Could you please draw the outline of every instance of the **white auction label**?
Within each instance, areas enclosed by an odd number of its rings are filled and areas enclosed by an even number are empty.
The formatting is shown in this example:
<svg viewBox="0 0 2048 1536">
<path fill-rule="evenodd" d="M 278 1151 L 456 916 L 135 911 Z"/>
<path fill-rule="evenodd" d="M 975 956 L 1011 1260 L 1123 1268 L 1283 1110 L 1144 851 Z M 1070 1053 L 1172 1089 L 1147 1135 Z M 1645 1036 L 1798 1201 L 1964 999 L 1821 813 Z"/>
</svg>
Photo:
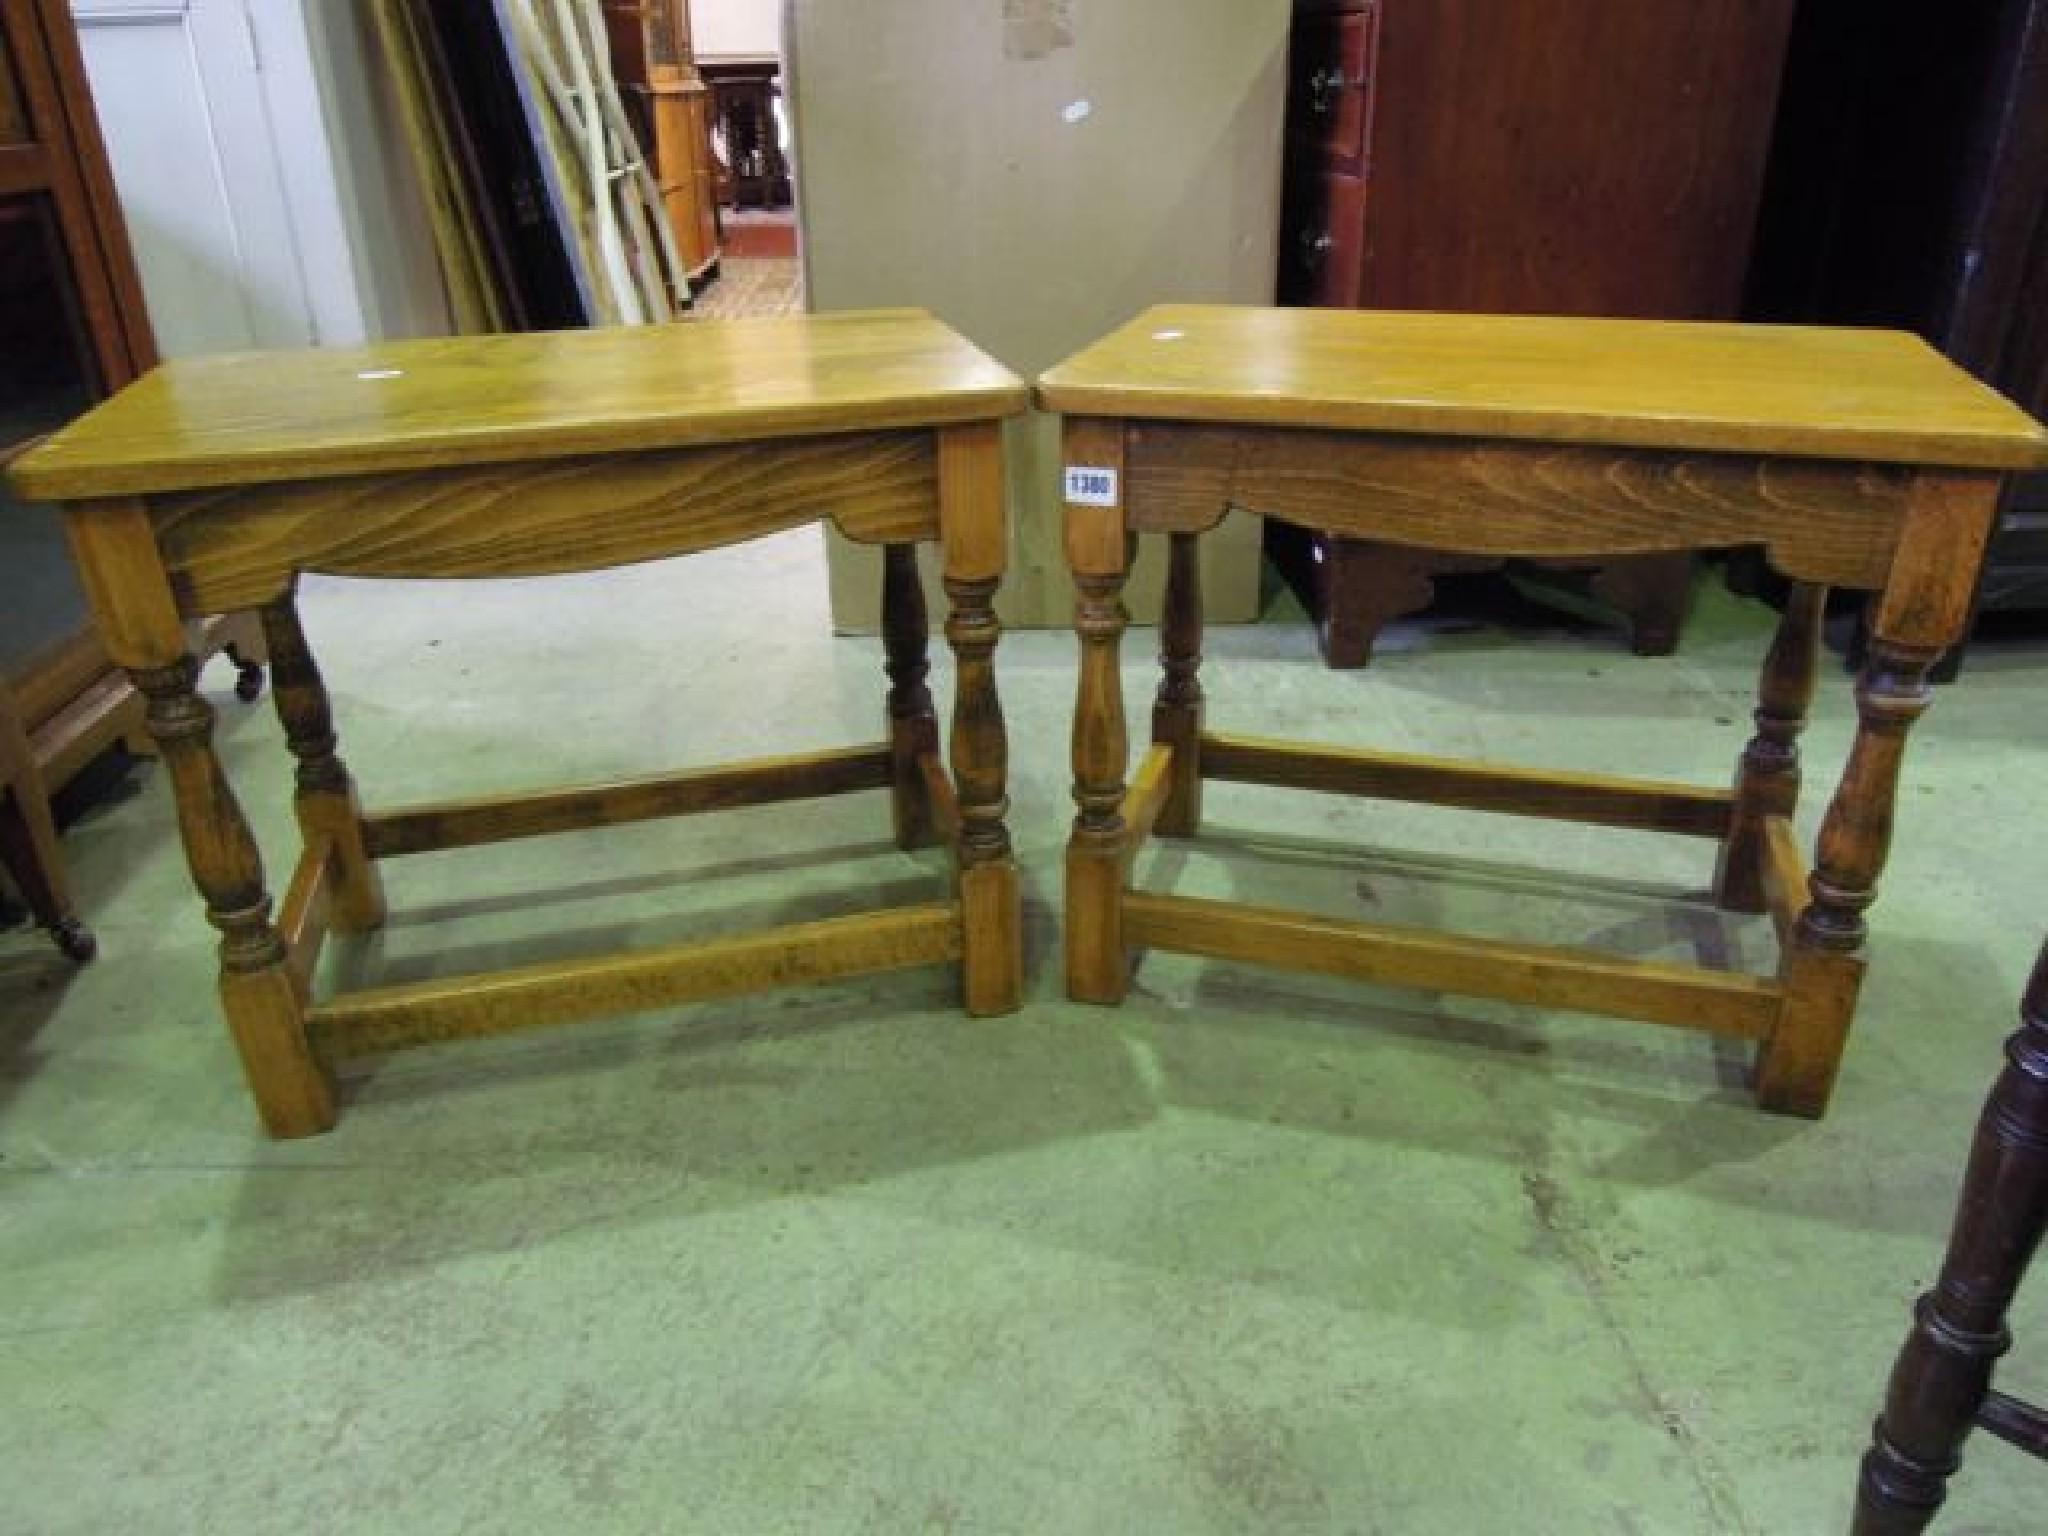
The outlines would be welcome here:
<svg viewBox="0 0 2048 1536">
<path fill-rule="evenodd" d="M 1113 507 L 1117 505 L 1117 470 L 1105 467 L 1068 466 L 1065 470 L 1065 500 L 1072 504 L 1088 506 Z"/>
</svg>

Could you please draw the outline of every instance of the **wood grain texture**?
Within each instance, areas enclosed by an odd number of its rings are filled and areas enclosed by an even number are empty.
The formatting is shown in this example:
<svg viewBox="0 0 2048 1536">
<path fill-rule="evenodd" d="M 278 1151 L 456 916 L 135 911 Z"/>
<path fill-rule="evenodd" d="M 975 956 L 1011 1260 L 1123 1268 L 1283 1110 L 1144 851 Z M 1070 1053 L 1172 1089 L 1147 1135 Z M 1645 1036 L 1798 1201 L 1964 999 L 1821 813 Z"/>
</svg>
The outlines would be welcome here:
<svg viewBox="0 0 2048 1536">
<path fill-rule="evenodd" d="M 1762 544 L 1776 568 L 1795 579 L 1866 589 L 1884 586 L 1906 512 L 1910 474 L 1885 467 L 1551 444 L 1449 441 L 1258 427 L 1142 423 L 1129 432 L 1126 503 L 1129 525 L 1140 532 L 1204 531 L 1235 507 L 1329 534 L 1495 557 L 1583 558 Z"/>
<path fill-rule="evenodd" d="M 70 507 L 64 519 L 65 533 L 100 636 L 112 661 L 126 669 L 157 669 L 174 665 L 185 657 L 186 639 L 177 605 L 158 551 L 149 510 L 140 500 L 122 498 Z"/>
<path fill-rule="evenodd" d="M 370 814 L 363 823 L 370 856 L 381 859 L 674 816 L 717 811 L 890 787 L 891 761 L 887 743 L 779 757 L 599 784 L 441 802 Z"/>
<path fill-rule="evenodd" d="M 1962 475 L 1927 472 L 1916 476 L 1910 487 L 1907 512 L 1889 580 L 1871 621 L 1874 635 L 1903 646 L 1945 648 L 1964 638 L 1987 541 L 1996 523 L 2002 480 L 1996 475 Z"/>
<path fill-rule="evenodd" d="M 1063 544 L 1069 569 L 1076 573 L 1098 576 L 1124 573 L 1127 561 L 1126 532 L 1122 498 L 1127 482 L 1125 432 L 1121 421 L 1070 418 L 1061 425 L 1062 467 L 1107 470 L 1115 479 L 1117 501 L 1105 506 L 1064 501 Z"/>
<path fill-rule="evenodd" d="M 1915 338 L 1899 332 L 1602 319 L 1166 305 L 1151 309 L 1041 376 L 1036 395 L 1044 409 L 1084 415 L 1541 441 L 1992 469 L 2048 465 L 2048 430 Z"/>
<path fill-rule="evenodd" d="M 333 1061 L 449 1040 L 487 1036 L 603 1015 L 648 1011 L 688 1002 L 943 962 L 960 957 L 961 917 L 952 903 L 934 903 L 785 926 L 739 935 L 583 960 L 546 962 L 487 974 L 423 981 L 373 989 L 320 1004 L 311 1013 L 310 1030 L 322 1060 Z"/>
<path fill-rule="evenodd" d="M 162 366 L 13 463 L 9 480 L 27 500 L 63 500 L 544 459 L 998 419 L 1023 410 L 1027 392 L 1013 375 L 921 310 L 885 310 L 576 331 L 400 341 L 359 349 L 313 349 L 186 359 Z"/>
<path fill-rule="evenodd" d="M 1737 313 L 1772 129 L 1774 103 L 1794 0 L 1749 0 L 1721 5 L 1645 4 L 1640 0 L 1394 0 L 1382 7 L 1363 291 L 1352 302 L 1389 308 L 1719 318 Z"/>
<path fill-rule="evenodd" d="M 1748 1038 L 1764 1036 L 1777 1017 L 1779 986 L 1764 978 L 1604 956 L 1585 951 L 1441 934 L 1424 930 L 1337 920 L 1251 905 L 1133 891 L 1125 899 L 1125 934 L 1131 945 L 1375 983 L 1624 1017 Z"/>
<path fill-rule="evenodd" d="M 324 837 L 306 843 L 288 884 L 277 921 L 278 932 L 286 948 L 292 979 L 300 994 L 310 996 L 311 985 L 330 925 L 336 867 L 333 841 Z"/>
<path fill-rule="evenodd" d="M 1769 914 L 1780 946 L 1788 945 L 1810 897 L 1809 886 L 1810 871 L 1788 816 L 1770 815 L 1763 818 L 1763 856 L 1761 861 L 1760 880 L 1763 907 Z"/>
<path fill-rule="evenodd" d="M 1000 580 L 1008 559 L 1001 424 L 994 421 L 942 428 L 937 435 L 937 502 L 944 575 L 951 580 L 976 582 Z"/>
<path fill-rule="evenodd" d="M 301 572 L 378 577 L 506 577 L 598 569 L 701 551 L 826 518 L 856 541 L 894 543 L 934 537 L 938 532 L 935 451 L 929 434 L 901 431 L 567 459 L 546 465 L 506 464 L 321 480 L 159 498 L 155 505 L 158 538 L 184 611 L 205 612 L 269 603 Z"/>
<path fill-rule="evenodd" d="M 1151 837 L 1171 794 L 1175 778 L 1174 763 L 1177 748 L 1171 744 L 1153 743 L 1141 758 L 1122 800 L 1120 814 L 1124 827 L 1123 865 L 1126 873 L 1147 839 Z"/>
<path fill-rule="evenodd" d="M 1728 827 L 1734 796 L 1728 791 L 1603 775 L 1548 772 L 1452 759 L 1305 744 L 1225 733 L 1207 733 L 1203 738 L 1203 773 L 1208 779 L 1456 807 L 1473 810 L 1706 837 L 1722 837 Z"/>
</svg>

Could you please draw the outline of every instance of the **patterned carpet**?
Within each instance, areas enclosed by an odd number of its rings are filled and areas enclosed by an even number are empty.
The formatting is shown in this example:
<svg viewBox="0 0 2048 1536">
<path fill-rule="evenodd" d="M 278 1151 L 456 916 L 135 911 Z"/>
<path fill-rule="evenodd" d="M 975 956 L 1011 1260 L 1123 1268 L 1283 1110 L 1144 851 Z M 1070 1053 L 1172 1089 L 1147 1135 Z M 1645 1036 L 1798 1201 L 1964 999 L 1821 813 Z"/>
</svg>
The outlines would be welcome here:
<svg viewBox="0 0 2048 1536">
<path fill-rule="evenodd" d="M 707 318 L 728 318 L 796 313 L 804 308 L 800 262 L 793 260 L 770 260 L 727 257 L 722 261 L 720 275 L 696 297 L 695 312 Z"/>
</svg>

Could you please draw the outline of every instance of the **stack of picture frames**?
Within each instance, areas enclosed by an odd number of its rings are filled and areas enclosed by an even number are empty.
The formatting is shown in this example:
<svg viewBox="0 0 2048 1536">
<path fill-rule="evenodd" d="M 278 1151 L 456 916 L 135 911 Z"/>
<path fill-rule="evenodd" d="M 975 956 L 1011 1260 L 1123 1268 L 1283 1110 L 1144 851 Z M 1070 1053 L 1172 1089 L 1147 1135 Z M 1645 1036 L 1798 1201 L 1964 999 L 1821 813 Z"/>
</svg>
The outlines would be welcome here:
<svg viewBox="0 0 2048 1536">
<path fill-rule="evenodd" d="M 619 98 L 600 0 L 484 0 L 456 5 L 432 0 L 372 0 L 372 13 L 409 149 L 422 181 L 456 329 L 467 333 L 665 322 L 689 308 L 690 290 L 661 196 Z"/>
</svg>

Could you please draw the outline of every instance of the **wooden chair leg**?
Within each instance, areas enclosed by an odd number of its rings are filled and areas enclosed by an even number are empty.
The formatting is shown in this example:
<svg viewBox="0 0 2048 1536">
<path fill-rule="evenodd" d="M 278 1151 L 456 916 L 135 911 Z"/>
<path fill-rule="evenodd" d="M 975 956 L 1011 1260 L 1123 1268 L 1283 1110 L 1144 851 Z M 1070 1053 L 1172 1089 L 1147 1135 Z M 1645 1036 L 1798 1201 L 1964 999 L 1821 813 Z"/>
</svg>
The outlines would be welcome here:
<svg viewBox="0 0 2048 1536">
<path fill-rule="evenodd" d="M 973 1015 L 989 1015 L 1013 1012 L 1022 1002 L 1021 911 L 1016 869 L 1006 824 L 1007 740 L 992 663 L 1001 628 L 991 605 L 998 581 L 946 578 L 945 585 L 951 605 L 945 632 L 956 659 L 956 693 L 949 751 L 959 799 L 958 851 L 966 1009 Z"/>
<path fill-rule="evenodd" d="M 93 958 L 97 946 L 93 935 L 78 919 L 64 869 L 57 834 L 32 744 L 10 700 L 0 695 L 0 857 L 36 923 L 47 930 L 63 955 L 81 965 Z"/>
<path fill-rule="evenodd" d="M 1810 887 L 1811 899 L 1797 923 L 1779 972 L 1787 993 L 1779 1022 L 1760 1052 L 1757 1085 L 1759 1102 L 1767 1109 L 1816 1117 L 1825 1111 L 1846 1040 L 1862 972 L 1861 950 L 1867 933 L 1863 912 L 1872 904 L 1890 845 L 1899 770 L 1907 734 L 1930 700 L 1926 673 L 1940 652 L 1937 648 L 1909 647 L 1879 640 L 1857 688 L 1859 725 L 1848 763 L 1821 829 Z"/>
<path fill-rule="evenodd" d="M 2022 1006 L 2021 1027 L 2006 1044 L 2008 1063 L 1988 1098 L 1975 1137 L 1947 1253 L 1936 1287 L 1917 1301 L 1913 1327 L 1893 1369 L 1883 1410 L 1861 1467 L 1853 1536 L 1910 1536 L 1925 1529 L 1942 1503 L 1966 1437 L 1987 1401 L 1994 1364 L 2011 1345 L 2005 1315 L 2048 1225 L 2048 946 L 2043 947 Z"/>
<path fill-rule="evenodd" d="M 212 746 L 214 711 L 195 691 L 198 663 L 188 654 L 172 665 L 130 670 L 130 676 L 147 700 L 147 723 L 169 773 L 188 863 L 213 925 L 220 930 L 220 990 L 229 1025 L 264 1124 L 274 1137 L 304 1136 L 328 1129 L 336 1117 L 331 1084 L 306 1037 L 306 1002 L 288 967 L 286 945 L 270 920 L 271 902 L 265 889 L 259 852 Z"/>
<path fill-rule="evenodd" d="M 882 626 L 889 686 L 887 709 L 891 764 L 891 808 L 895 842 L 903 849 L 923 848 L 939 841 L 928 782 L 920 766 L 920 758 L 938 753 L 938 727 L 929 686 L 928 619 L 914 544 L 892 544 L 885 547 L 882 604 Z"/>
<path fill-rule="evenodd" d="M 1739 760 L 1735 785 L 1736 803 L 1728 834 L 1721 846 L 1715 878 L 1716 901 L 1727 910 L 1755 913 L 1765 910 L 1762 879 L 1765 817 L 1793 815 L 1800 792 L 1800 767 L 1797 739 L 1804 728 L 1814 693 L 1827 588 L 1809 583 L 1794 583 L 1787 592 L 1784 608 L 1761 672 L 1758 705 L 1754 713 L 1756 731 Z"/>
<path fill-rule="evenodd" d="M 1199 678 L 1203 621 L 1198 534 L 1176 533 L 1169 535 L 1169 561 L 1161 628 L 1161 661 L 1163 673 L 1152 713 L 1152 741 L 1173 747 L 1170 787 L 1153 828 L 1161 836 L 1190 837 L 1198 830 L 1201 813 L 1200 739 L 1204 720 L 1204 698 Z"/>
<path fill-rule="evenodd" d="M 260 610 L 271 666 L 275 704 L 291 750 L 298 760 L 294 805 L 299 824 L 308 841 L 321 836 L 332 837 L 338 868 L 331 898 L 332 922 L 337 931 L 354 932 L 375 928 L 385 920 L 386 904 L 380 875 L 365 846 L 360 807 L 353 781 L 338 753 L 330 701 L 299 620 L 293 594 L 289 593 Z"/>
</svg>

